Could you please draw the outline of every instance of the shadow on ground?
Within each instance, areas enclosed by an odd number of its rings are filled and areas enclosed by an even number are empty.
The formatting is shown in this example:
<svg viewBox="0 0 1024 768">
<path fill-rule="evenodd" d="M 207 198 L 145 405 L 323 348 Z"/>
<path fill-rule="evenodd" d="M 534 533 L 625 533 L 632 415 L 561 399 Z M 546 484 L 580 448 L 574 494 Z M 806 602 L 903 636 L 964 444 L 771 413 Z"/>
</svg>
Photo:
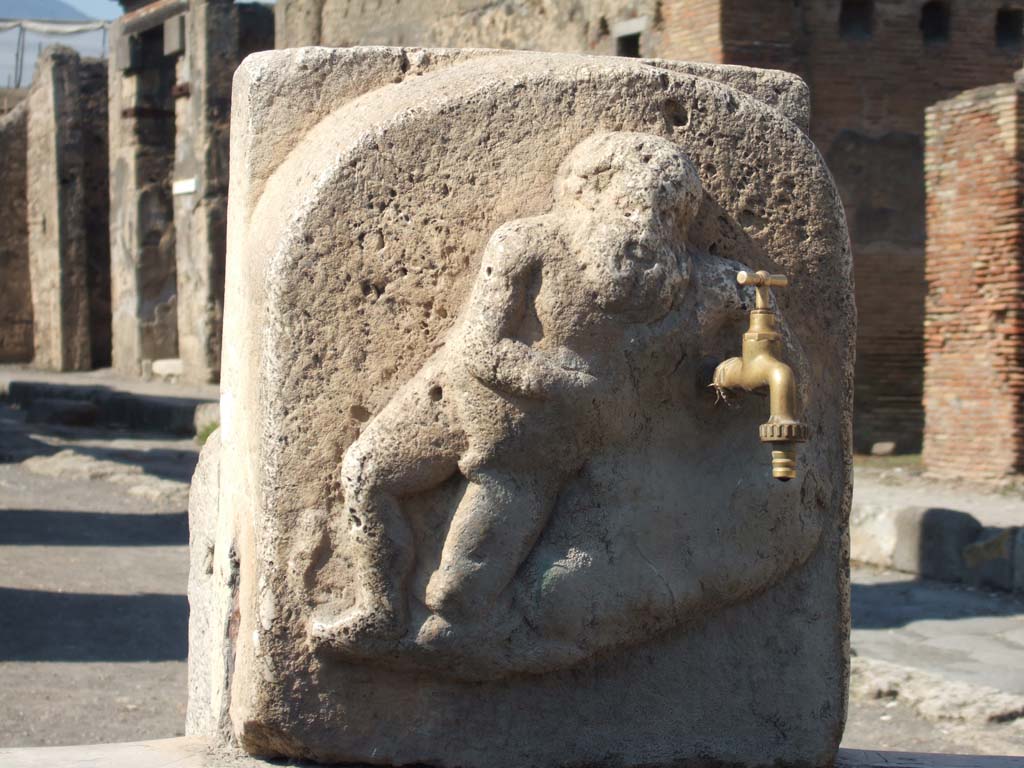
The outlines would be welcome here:
<svg viewBox="0 0 1024 768">
<path fill-rule="evenodd" d="M 138 595 L 105 595 L 49 592 L 6 588 L 0 588 L 0 661 L 115 662 L 185 660 L 187 656 L 188 605 L 185 595 L 142 594 Z"/>
<path fill-rule="evenodd" d="M 51 456 L 63 450 L 70 450 L 97 460 L 114 462 L 141 468 L 146 475 L 185 483 L 189 482 L 198 459 L 198 446 L 193 450 L 180 450 L 158 447 L 139 449 L 139 441 L 152 441 L 181 440 L 180 436 L 123 432 L 87 427 L 67 427 L 27 422 L 23 412 L 7 404 L 0 404 L 0 463 L 17 463 L 36 456 Z M 120 447 L 108 445 L 82 445 L 81 441 L 112 441 L 120 438 L 131 439 L 136 445 L 132 447 Z M 58 438 L 64 441 L 77 441 L 67 445 L 52 445 L 39 437 Z"/>
<path fill-rule="evenodd" d="M 37 509 L 0 509 L 0 545 L 79 546 L 169 546 L 188 545 L 188 526 L 187 513 L 145 514 L 115 514 Z"/>
<path fill-rule="evenodd" d="M 916 621 L 966 619 L 978 617 L 1024 615 L 1024 600 L 1005 593 L 996 594 L 933 581 L 911 579 L 881 583 L 856 583 L 851 585 L 851 603 L 853 629 L 889 629 L 903 627 Z"/>
</svg>

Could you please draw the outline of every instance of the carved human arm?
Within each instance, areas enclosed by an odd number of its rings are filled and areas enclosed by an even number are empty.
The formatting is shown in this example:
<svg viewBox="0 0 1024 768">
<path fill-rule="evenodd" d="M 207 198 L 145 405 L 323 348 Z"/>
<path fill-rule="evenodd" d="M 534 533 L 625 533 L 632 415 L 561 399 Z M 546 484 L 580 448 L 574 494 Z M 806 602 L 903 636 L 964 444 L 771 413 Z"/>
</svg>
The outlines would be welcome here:
<svg viewBox="0 0 1024 768">
<path fill-rule="evenodd" d="M 583 368 L 583 360 L 572 361 L 573 355 L 567 350 L 556 353 L 529 346 L 514 337 L 522 322 L 527 309 L 529 284 L 541 267 L 541 262 L 523 223 L 517 222 L 500 228 L 492 236 L 484 253 L 463 328 L 463 358 L 471 374 L 482 382 L 499 390 L 534 399 L 544 399 L 556 393 L 584 388 L 594 381 L 594 377 L 574 367 Z"/>
</svg>

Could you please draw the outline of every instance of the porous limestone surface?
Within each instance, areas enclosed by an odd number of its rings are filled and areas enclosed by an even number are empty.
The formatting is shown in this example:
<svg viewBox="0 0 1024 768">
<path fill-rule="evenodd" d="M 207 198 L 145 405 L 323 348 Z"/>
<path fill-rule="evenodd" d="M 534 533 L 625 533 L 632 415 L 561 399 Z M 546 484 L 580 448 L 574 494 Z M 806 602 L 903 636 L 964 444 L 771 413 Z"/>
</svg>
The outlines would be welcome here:
<svg viewBox="0 0 1024 768">
<path fill-rule="evenodd" d="M 835 755 L 845 716 L 848 657 L 847 537 L 853 310 L 848 239 L 837 191 L 814 146 L 784 109 L 757 99 L 757 79 L 728 72 L 577 55 L 369 49 L 280 51 L 249 57 L 235 79 L 217 521 L 212 559 L 219 635 L 201 640 L 234 665 L 211 674 L 206 726 L 228 714 L 238 742 L 253 754 L 397 765 L 641 765 L 697 758 L 711 764 L 828 763 Z M 742 268 L 786 273 L 792 286 L 777 294 L 785 361 L 793 367 L 811 441 L 801 448 L 796 482 L 775 482 L 757 428 L 768 416 L 763 399 L 747 394 L 720 403 L 707 385 L 715 363 L 738 353 L 753 295 L 734 282 Z"/>
</svg>

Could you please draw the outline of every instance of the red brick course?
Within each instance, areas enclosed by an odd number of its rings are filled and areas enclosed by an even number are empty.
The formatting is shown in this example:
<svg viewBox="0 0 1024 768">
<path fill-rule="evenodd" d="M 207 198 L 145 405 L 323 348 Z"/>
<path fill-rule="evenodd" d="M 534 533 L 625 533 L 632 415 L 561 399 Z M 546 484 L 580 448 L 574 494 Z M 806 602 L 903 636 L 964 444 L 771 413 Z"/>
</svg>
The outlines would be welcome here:
<svg viewBox="0 0 1024 768">
<path fill-rule="evenodd" d="M 1022 131 L 1024 112 L 1021 87 L 1014 82 L 971 90 L 928 109 L 926 166 L 928 239 L 926 269 L 929 291 L 926 303 L 925 338 L 926 359 L 924 404 L 926 415 L 924 458 L 930 472 L 982 480 L 999 479 L 1024 471 L 1024 229 L 1022 202 Z"/>
<path fill-rule="evenodd" d="M 1008 80 L 1024 55 L 1023 50 L 996 44 L 995 19 L 1006 0 L 950 0 L 949 40 L 925 42 L 920 25 L 923 0 L 875 0 L 870 35 L 843 35 L 839 25 L 841 0 L 667 0 L 662 4 L 663 36 L 658 56 L 785 69 L 803 76 L 812 90 L 811 135 L 830 165 L 846 207 L 854 250 L 859 318 L 857 374 L 855 397 L 855 445 L 865 451 L 875 442 L 894 441 L 902 451 L 920 447 L 922 427 L 925 216 L 923 171 L 924 111 L 927 106 L 969 88 Z"/>
</svg>

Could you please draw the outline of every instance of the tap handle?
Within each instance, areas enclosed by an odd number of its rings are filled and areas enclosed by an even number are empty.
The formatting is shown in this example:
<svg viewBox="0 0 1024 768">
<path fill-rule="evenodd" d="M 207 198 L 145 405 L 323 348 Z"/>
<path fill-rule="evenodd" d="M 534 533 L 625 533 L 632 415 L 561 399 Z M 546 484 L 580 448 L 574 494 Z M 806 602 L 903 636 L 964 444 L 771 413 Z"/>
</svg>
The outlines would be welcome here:
<svg viewBox="0 0 1024 768">
<path fill-rule="evenodd" d="M 740 285 L 756 287 L 756 309 L 766 309 L 770 308 L 769 294 L 768 289 L 772 287 L 788 287 L 788 279 L 786 275 L 778 274 L 772 274 L 763 270 L 755 272 L 741 271 L 737 272 L 737 281 Z"/>
</svg>

